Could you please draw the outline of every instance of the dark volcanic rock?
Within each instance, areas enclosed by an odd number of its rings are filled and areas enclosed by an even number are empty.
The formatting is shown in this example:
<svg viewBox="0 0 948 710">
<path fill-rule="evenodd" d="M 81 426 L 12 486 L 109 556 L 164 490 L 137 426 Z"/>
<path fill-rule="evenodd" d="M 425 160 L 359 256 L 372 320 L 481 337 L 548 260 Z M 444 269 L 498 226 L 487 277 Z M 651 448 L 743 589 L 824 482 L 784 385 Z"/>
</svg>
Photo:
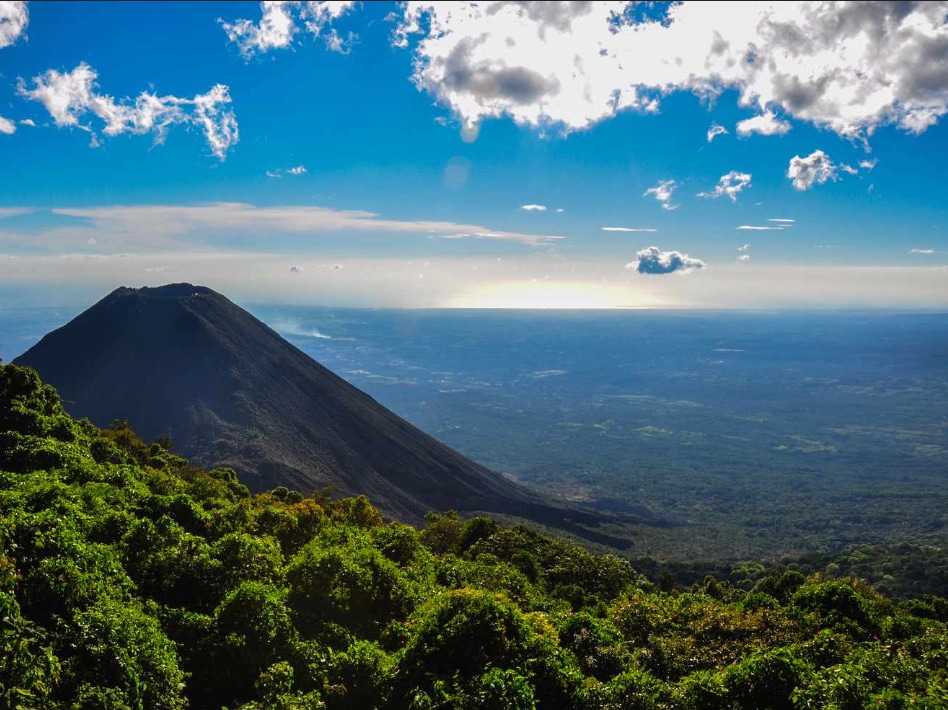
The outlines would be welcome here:
<svg viewBox="0 0 948 710">
<path fill-rule="evenodd" d="M 565 529 L 602 542 L 617 542 L 574 526 L 595 526 L 602 521 L 597 514 L 560 506 L 471 461 L 417 429 L 310 358 L 256 318 L 211 289 L 186 283 L 153 288 L 119 288 L 57 331 L 52 332 L 14 362 L 35 368 L 43 379 L 58 388 L 68 412 L 103 426 L 124 418 L 145 441 L 167 435 L 177 451 L 201 466 L 232 466 L 251 490 L 260 491 L 282 485 L 308 493 L 329 486 L 340 495 L 366 494 L 386 515 L 415 522 L 429 510 L 481 511 L 520 517 Z"/>
</svg>

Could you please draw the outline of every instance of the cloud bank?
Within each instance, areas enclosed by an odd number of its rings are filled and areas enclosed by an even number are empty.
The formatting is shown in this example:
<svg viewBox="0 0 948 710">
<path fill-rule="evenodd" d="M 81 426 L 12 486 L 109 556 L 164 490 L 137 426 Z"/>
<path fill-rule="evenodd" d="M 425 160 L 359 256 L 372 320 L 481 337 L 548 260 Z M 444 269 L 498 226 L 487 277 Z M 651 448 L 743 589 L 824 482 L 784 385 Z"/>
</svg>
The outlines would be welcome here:
<svg viewBox="0 0 948 710">
<path fill-rule="evenodd" d="M 711 99 L 728 89 L 738 90 L 740 105 L 757 109 L 765 116 L 772 110 L 850 138 L 865 139 L 881 125 L 892 124 L 907 132 L 921 133 L 948 111 L 948 28 L 945 2 L 765 2 L 715 3 L 687 2 L 641 10 L 641 6 L 608 2 L 506 2 L 444 3 L 406 1 L 392 39 L 395 45 L 414 48 L 413 81 L 467 124 L 505 115 L 520 124 L 541 127 L 556 125 L 565 130 L 580 130 L 624 110 L 656 112 L 664 95 L 683 90 Z"/>
</svg>

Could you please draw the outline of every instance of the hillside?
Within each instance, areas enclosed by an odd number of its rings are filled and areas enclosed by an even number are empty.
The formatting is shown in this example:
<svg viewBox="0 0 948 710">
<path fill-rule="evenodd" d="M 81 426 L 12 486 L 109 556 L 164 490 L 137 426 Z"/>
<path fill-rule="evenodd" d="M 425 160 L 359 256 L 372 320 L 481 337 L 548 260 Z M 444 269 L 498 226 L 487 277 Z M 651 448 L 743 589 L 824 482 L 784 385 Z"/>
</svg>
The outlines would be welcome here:
<svg viewBox="0 0 948 710">
<path fill-rule="evenodd" d="M 527 519 L 621 547 L 622 541 L 594 532 L 605 517 L 556 504 L 475 463 L 417 429 L 307 356 L 257 319 L 211 289 L 186 283 L 153 288 L 120 288 L 42 340 L 14 362 L 34 368 L 61 392 L 67 411 L 103 427 L 122 419 L 148 440 L 168 438 L 176 450 L 200 466 L 230 466 L 253 492 L 284 486 L 309 493 L 328 487 L 337 495 L 365 494 L 388 516 L 417 523 L 428 510 L 453 509 L 465 513 L 484 512 Z"/>
<path fill-rule="evenodd" d="M 936 596 L 895 604 L 860 581 L 787 573 L 761 578 L 749 592 L 709 578 L 686 593 L 660 593 L 618 557 L 590 554 L 574 544 L 477 518 L 464 522 L 452 514 L 430 515 L 424 530 L 384 521 L 364 498 L 329 501 L 279 489 L 253 497 L 229 469 L 198 470 L 156 444 L 146 445 L 125 427 L 103 430 L 65 415 L 56 392 L 27 368 L 0 365 L 0 706 L 49 710 L 82 708 L 299 710 L 321 708 L 637 708 L 944 707 L 948 699 L 948 602 Z"/>
</svg>

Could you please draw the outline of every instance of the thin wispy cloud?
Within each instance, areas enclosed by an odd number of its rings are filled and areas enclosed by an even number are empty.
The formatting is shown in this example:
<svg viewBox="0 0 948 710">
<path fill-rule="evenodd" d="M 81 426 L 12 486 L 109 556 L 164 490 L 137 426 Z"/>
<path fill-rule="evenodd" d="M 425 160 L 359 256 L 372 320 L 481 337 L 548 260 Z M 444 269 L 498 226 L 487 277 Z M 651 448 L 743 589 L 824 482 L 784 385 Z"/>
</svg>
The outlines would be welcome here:
<svg viewBox="0 0 948 710">
<path fill-rule="evenodd" d="M 752 245 L 750 243 L 746 243 L 740 247 L 736 248 L 738 252 L 746 252 L 750 249 Z"/>
<path fill-rule="evenodd" d="M 0 207 L 0 218 L 6 218 L 19 216 L 31 213 L 35 211 L 33 208 L 13 207 L 4 208 Z"/>
<path fill-rule="evenodd" d="M 298 176 L 306 174 L 308 171 L 305 166 L 299 164 L 299 166 L 287 169 L 279 169 L 272 171 L 268 170 L 266 173 L 267 177 L 274 178 L 279 178 L 284 175 Z"/>
<path fill-rule="evenodd" d="M 547 210 L 547 206 L 540 204 L 525 204 L 521 206 L 521 209 L 527 211 L 542 212 Z"/>
<path fill-rule="evenodd" d="M 791 225 L 795 223 L 796 219 L 784 218 L 768 218 L 768 221 L 771 222 L 784 224 Z"/>
<path fill-rule="evenodd" d="M 909 253 L 914 254 L 926 255 L 930 255 L 935 253 L 935 249 L 925 248 L 913 248 L 909 250 Z"/>
<path fill-rule="evenodd" d="M 619 227 L 601 227 L 601 231 L 612 232 L 627 232 L 631 233 L 644 232 L 649 233 L 659 231 L 655 228 L 641 228 Z"/>
<path fill-rule="evenodd" d="M 759 226 L 755 225 L 743 225 L 736 227 L 737 230 L 748 231 L 781 231 L 785 229 L 785 226 L 768 225 L 764 226 L 764 225 Z"/>
<path fill-rule="evenodd" d="M 708 143 L 711 143 L 715 137 L 722 135 L 726 135 L 729 133 L 725 127 L 715 123 L 712 123 L 707 132 L 706 138 Z"/>
<path fill-rule="evenodd" d="M 733 170 L 720 178 L 714 189 L 710 192 L 702 192 L 698 193 L 698 197 L 715 199 L 722 196 L 727 196 L 733 202 L 737 202 L 738 195 L 745 189 L 750 187 L 752 183 L 752 178 L 751 174 L 734 171 Z"/>
<path fill-rule="evenodd" d="M 677 209 L 679 205 L 674 204 L 672 201 L 674 193 L 678 186 L 678 184 L 674 179 L 660 181 L 644 192 L 643 197 L 653 196 L 661 205 L 663 209 L 671 211 Z"/>
<path fill-rule="evenodd" d="M 87 238 L 91 234 L 107 236 L 110 241 L 123 244 L 127 248 L 137 244 L 143 247 L 160 245 L 165 248 L 182 248 L 185 239 L 192 244 L 199 244 L 217 234 L 231 235 L 242 232 L 264 235 L 310 236 L 353 232 L 384 233 L 462 239 L 466 238 L 516 242 L 531 246 L 539 246 L 565 238 L 558 235 L 541 235 L 492 229 L 479 225 L 433 220 L 393 220 L 380 218 L 376 213 L 359 210 L 340 210 L 310 206 L 280 206 L 260 207 L 245 203 L 213 203 L 204 205 L 139 205 L 85 208 L 60 208 L 52 210 L 54 214 L 82 219 L 87 223 L 82 226 L 59 228 L 46 232 L 46 240 Z M 5 236 L 0 232 L 0 246 Z"/>
</svg>

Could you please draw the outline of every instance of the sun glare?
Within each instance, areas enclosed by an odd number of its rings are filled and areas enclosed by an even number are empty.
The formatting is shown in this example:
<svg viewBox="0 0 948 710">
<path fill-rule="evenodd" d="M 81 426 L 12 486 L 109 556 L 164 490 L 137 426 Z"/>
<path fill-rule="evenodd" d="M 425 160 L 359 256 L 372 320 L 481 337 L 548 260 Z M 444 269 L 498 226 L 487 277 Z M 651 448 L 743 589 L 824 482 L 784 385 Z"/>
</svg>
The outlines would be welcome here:
<svg viewBox="0 0 948 710">
<path fill-rule="evenodd" d="M 644 307 L 655 304 L 639 303 L 640 299 L 627 288 L 603 283 L 572 281 L 519 281 L 503 282 L 481 285 L 450 298 L 446 306 L 452 308 L 508 309 L 602 309 Z"/>
</svg>

